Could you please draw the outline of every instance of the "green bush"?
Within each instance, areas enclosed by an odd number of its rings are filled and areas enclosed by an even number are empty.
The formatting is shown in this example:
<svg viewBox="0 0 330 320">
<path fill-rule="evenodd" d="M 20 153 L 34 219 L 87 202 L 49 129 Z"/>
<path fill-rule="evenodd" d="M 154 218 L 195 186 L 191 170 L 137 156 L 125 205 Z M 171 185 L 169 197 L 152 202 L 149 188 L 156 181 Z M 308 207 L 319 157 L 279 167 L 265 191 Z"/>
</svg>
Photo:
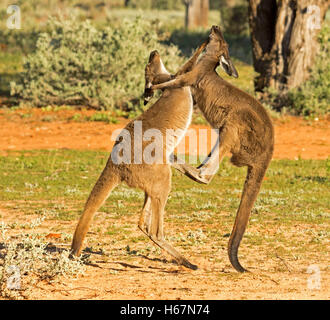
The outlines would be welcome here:
<svg viewBox="0 0 330 320">
<path fill-rule="evenodd" d="M 248 13 L 248 7 L 246 3 L 240 5 L 236 5 L 232 7 L 223 6 L 220 11 L 221 13 L 221 24 L 224 28 L 225 32 L 237 36 L 245 35 L 249 34 Z"/>
<path fill-rule="evenodd" d="M 142 0 L 144 1 L 138 0 L 130 0 L 126 2 L 128 2 L 128 6 L 130 7 L 144 9 L 154 9 L 169 10 L 173 10 L 182 9 L 184 6 L 182 2 L 181 1 L 173 0 Z"/>
<path fill-rule="evenodd" d="M 131 21 L 123 21 L 121 25 L 116 28 L 109 26 L 99 30 L 89 21 L 79 22 L 72 19 L 64 21 L 62 20 L 50 19 L 48 28 L 49 32 L 41 33 L 38 39 L 35 52 L 29 55 L 26 59 L 20 81 L 11 83 L 11 94 L 35 106 L 52 105 L 85 105 L 100 109 L 106 109 L 111 110 L 116 107 L 124 108 L 132 105 L 132 101 L 137 101 L 144 91 L 144 69 L 151 51 L 155 49 L 159 50 L 165 64 L 170 71 L 175 71 L 183 61 L 178 48 L 174 46 L 167 46 L 159 42 L 157 34 L 157 24 L 145 21 L 140 17 Z M 141 104 L 136 102 L 135 106 L 139 108 Z"/>
<path fill-rule="evenodd" d="M 20 52 L 24 54 L 27 54 L 35 50 L 37 38 L 39 34 L 38 28 L 28 28 L 27 30 L 23 29 L 17 30 L 12 30 L 5 28 L 0 30 L 0 44 L 1 48 L 4 52 L 15 53 Z"/>
<path fill-rule="evenodd" d="M 194 30 L 187 30 L 183 28 L 179 29 L 174 29 L 169 38 L 164 42 L 167 44 L 173 44 L 179 47 L 179 48 L 184 55 L 189 56 L 191 55 L 193 49 L 197 48 L 203 40 L 207 38 L 209 34 L 209 30 L 200 29 Z M 235 58 L 244 62 L 248 64 L 252 64 L 252 53 L 251 42 L 250 37 L 246 35 L 242 35 L 238 36 L 225 32 L 224 36 L 228 44 L 231 57 Z"/>
<path fill-rule="evenodd" d="M 330 112 L 329 104 L 330 98 L 330 43 L 329 39 L 330 29 L 330 23 L 326 21 L 321 31 L 319 36 L 320 48 L 320 52 L 316 60 L 313 70 L 309 79 L 298 88 L 294 89 L 289 92 L 289 99 L 290 103 L 293 107 L 292 111 L 297 114 L 305 116 L 309 116 L 324 115 Z"/>
</svg>

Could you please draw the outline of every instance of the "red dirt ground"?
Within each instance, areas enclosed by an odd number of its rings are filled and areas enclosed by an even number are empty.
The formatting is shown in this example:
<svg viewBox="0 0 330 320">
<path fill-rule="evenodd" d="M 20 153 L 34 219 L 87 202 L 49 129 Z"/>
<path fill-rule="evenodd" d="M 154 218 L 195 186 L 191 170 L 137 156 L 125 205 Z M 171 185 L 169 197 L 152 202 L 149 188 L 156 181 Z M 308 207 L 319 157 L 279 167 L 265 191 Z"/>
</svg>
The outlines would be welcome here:
<svg viewBox="0 0 330 320">
<path fill-rule="evenodd" d="M 115 129 L 124 127 L 129 120 L 121 118 L 118 124 L 108 124 L 104 122 L 77 122 L 68 120 L 74 115 L 79 113 L 84 116 L 93 114 L 96 111 L 85 111 L 63 110 L 55 112 L 49 112 L 40 110 L 18 111 L 13 112 L 0 110 L 0 149 L 2 153 L 8 150 L 56 149 L 64 148 L 84 150 L 88 149 L 95 150 L 111 150 L 113 143 L 110 138 Z M 330 153 L 330 145 L 329 141 L 330 131 L 330 120 L 312 120 L 308 121 L 295 117 L 286 117 L 274 120 L 275 130 L 275 144 L 274 159 L 327 159 Z M 208 125 L 192 125 L 191 128 L 208 128 Z"/>
</svg>

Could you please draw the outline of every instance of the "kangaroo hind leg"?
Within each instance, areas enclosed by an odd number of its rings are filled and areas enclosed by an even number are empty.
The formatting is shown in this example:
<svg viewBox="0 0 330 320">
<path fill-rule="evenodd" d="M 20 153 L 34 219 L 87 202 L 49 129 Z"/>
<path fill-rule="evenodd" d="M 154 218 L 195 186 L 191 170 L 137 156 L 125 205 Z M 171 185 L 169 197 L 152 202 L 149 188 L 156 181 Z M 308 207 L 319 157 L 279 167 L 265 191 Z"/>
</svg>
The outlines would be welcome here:
<svg viewBox="0 0 330 320">
<path fill-rule="evenodd" d="M 209 184 L 217 172 L 218 171 L 220 162 L 222 161 L 224 157 L 231 149 L 234 144 L 233 136 L 231 133 L 232 130 L 223 130 L 218 137 L 216 142 L 211 151 L 201 164 L 196 168 L 188 164 L 176 164 L 175 166 L 172 164 L 173 167 L 183 173 L 191 179 L 202 184 Z"/>
<path fill-rule="evenodd" d="M 90 194 L 85 206 L 83 213 L 81 216 L 75 231 L 71 247 L 72 253 L 73 254 L 78 256 L 80 253 L 82 248 L 82 244 L 88 230 L 94 214 L 102 205 L 113 189 L 119 184 L 120 180 L 117 175 L 112 172 L 110 167 L 106 167 L 99 178 Z"/>
<path fill-rule="evenodd" d="M 197 270 L 197 266 L 191 263 L 178 252 L 172 245 L 165 241 L 163 228 L 164 214 L 164 207 L 165 207 L 168 195 L 168 192 L 164 192 L 164 189 L 160 194 L 151 196 L 151 208 L 152 214 L 150 230 L 148 235 L 151 240 L 162 249 L 168 253 L 180 264 L 184 266 L 193 270 Z"/>
<path fill-rule="evenodd" d="M 153 198 L 151 201 L 152 211 L 152 218 L 151 229 L 149 234 L 149 238 L 157 245 L 171 255 L 178 263 L 182 265 L 193 270 L 197 270 L 197 266 L 191 263 L 178 252 L 175 248 L 164 239 L 163 228 L 163 220 L 164 206 L 162 202 L 158 199 Z"/>
<path fill-rule="evenodd" d="M 147 193 L 145 193 L 145 199 L 144 204 L 140 217 L 138 225 L 139 229 L 143 232 L 148 236 L 149 236 L 151 225 L 152 212 L 151 207 L 151 199 Z"/>
<path fill-rule="evenodd" d="M 233 229 L 230 236 L 228 246 L 228 253 L 230 261 L 233 267 L 239 272 L 244 272 L 248 271 L 240 264 L 238 257 L 238 252 L 239 246 L 247 226 L 251 212 L 252 208 L 254 204 L 260 189 L 268 164 L 268 160 L 260 167 L 248 167 L 246 180 L 245 181 L 242 195 L 240 204 L 237 212 L 234 224 Z"/>
</svg>

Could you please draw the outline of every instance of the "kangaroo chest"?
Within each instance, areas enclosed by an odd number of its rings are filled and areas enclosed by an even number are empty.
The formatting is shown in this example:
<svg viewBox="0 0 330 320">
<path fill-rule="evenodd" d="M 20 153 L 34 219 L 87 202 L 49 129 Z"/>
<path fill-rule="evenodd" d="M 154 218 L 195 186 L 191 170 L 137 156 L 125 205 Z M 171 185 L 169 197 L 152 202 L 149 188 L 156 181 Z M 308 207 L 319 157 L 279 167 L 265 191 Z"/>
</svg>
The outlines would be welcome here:
<svg viewBox="0 0 330 320">
<path fill-rule="evenodd" d="M 229 102 L 230 101 L 226 101 L 225 97 L 219 93 L 217 88 L 210 86 L 210 88 L 206 88 L 202 85 L 198 85 L 193 87 L 192 91 L 194 99 L 199 108 L 203 114 L 205 118 L 210 124 L 214 128 L 221 128 L 224 124 L 230 111 L 232 108 Z"/>
<path fill-rule="evenodd" d="M 189 87 L 185 87 L 185 100 L 183 103 L 182 101 L 172 105 L 173 111 L 171 115 L 170 114 L 171 118 L 170 125 L 166 128 L 166 132 L 165 141 L 167 154 L 171 154 L 175 148 L 181 141 L 185 135 L 187 131 L 192 119 L 193 107 L 193 102 L 190 89 Z"/>
</svg>

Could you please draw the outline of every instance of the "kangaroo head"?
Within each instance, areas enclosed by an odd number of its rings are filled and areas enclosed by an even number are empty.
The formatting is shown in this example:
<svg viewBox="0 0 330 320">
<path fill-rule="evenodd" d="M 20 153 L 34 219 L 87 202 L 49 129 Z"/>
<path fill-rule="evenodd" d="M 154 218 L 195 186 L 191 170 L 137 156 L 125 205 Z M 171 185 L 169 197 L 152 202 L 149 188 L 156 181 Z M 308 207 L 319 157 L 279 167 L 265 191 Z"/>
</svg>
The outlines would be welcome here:
<svg viewBox="0 0 330 320">
<path fill-rule="evenodd" d="M 150 53 L 148 63 L 145 68 L 145 81 L 144 102 L 145 106 L 148 102 L 153 96 L 153 91 L 150 89 L 152 85 L 164 82 L 169 80 L 171 76 L 169 72 L 166 69 L 161 59 L 159 52 L 155 50 Z"/>
<path fill-rule="evenodd" d="M 238 73 L 231 60 L 229 54 L 228 45 L 223 36 L 221 30 L 219 26 L 212 26 L 211 31 L 209 37 L 209 42 L 206 48 L 206 53 L 216 58 L 222 68 L 227 74 L 236 78 L 238 77 Z"/>
</svg>

